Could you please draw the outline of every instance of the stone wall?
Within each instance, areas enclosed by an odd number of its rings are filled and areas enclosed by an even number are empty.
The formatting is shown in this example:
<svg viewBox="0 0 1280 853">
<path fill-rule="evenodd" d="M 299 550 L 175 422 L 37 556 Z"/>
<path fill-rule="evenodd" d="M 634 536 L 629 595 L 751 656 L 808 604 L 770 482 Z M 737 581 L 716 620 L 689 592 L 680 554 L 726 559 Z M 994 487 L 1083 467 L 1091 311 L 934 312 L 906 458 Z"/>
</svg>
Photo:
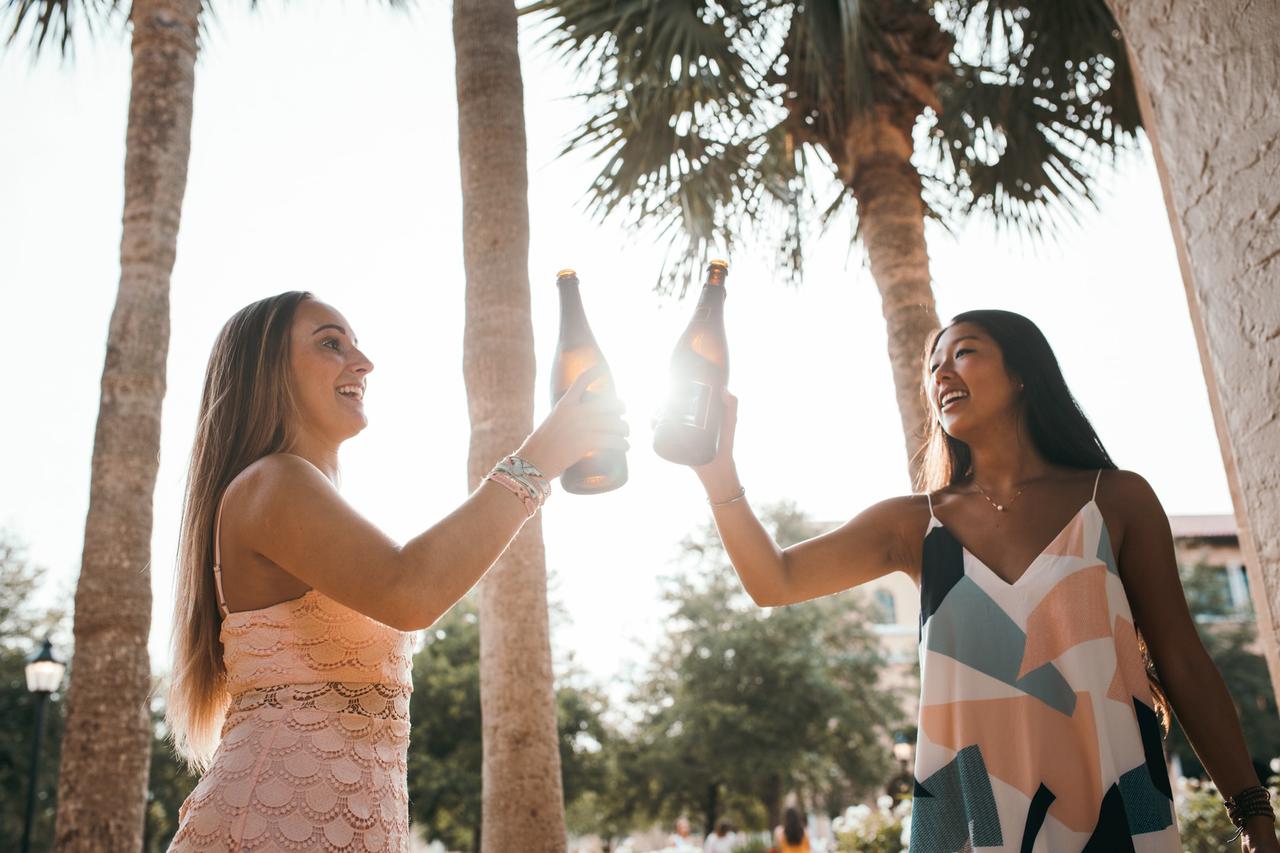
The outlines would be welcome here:
<svg viewBox="0 0 1280 853">
<path fill-rule="evenodd" d="M 1280 489 L 1280 3 L 1265 0 L 1109 0 L 1136 62 L 1146 124 L 1159 168 L 1240 532 L 1262 640 L 1274 684 L 1280 690 Z"/>
</svg>

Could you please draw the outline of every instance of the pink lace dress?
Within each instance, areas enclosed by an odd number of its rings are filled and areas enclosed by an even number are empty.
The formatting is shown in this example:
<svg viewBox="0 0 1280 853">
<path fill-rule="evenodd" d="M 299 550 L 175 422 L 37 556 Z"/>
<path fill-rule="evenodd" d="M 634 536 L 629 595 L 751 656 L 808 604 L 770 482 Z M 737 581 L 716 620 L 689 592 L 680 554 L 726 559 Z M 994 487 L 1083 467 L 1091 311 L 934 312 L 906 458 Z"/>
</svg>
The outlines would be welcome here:
<svg viewBox="0 0 1280 853">
<path fill-rule="evenodd" d="M 221 590 L 220 568 L 216 568 L 219 602 L 224 614 L 221 636 L 232 701 L 211 766 L 179 811 L 179 827 L 169 851 L 404 851 L 408 849 L 407 745 L 409 732 L 408 709 L 411 690 L 411 637 L 350 609 L 312 589 L 299 598 L 257 610 L 227 613 Z"/>
</svg>

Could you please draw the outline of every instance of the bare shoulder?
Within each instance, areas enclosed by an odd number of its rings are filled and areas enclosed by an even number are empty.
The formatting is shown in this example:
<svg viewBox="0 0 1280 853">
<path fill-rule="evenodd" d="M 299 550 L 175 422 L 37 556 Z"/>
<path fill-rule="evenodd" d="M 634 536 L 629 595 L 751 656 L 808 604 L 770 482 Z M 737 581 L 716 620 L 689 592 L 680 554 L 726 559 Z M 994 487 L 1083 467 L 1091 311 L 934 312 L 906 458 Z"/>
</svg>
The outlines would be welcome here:
<svg viewBox="0 0 1280 853">
<path fill-rule="evenodd" d="M 1136 518 L 1156 514 L 1163 515 L 1162 506 L 1154 490 L 1148 481 L 1138 473 L 1122 469 L 1102 471 L 1098 487 L 1098 502 L 1107 508 L 1112 509 L 1122 518 Z"/>
<path fill-rule="evenodd" d="M 1111 532 L 1114 545 L 1118 552 L 1129 551 L 1128 546 L 1144 542 L 1163 542 L 1171 538 L 1169 522 L 1162 504 L 1148 481 L 1136 472 L 1120 469 L 1103 471 L 1098 487 L 1097 504 Z"/>
<path fill-rule="evenodd" d="M 301 457 L 287 453 L 275 453 L 257 460 L 244 469 L 227 488 L 228 498 L 242 508 L 242 512 L 252 517 L 261 517 L 269 508 L 293 501 L 305 495 L 333 491 L 333 485 L 315 466 Z"/>
</svg>

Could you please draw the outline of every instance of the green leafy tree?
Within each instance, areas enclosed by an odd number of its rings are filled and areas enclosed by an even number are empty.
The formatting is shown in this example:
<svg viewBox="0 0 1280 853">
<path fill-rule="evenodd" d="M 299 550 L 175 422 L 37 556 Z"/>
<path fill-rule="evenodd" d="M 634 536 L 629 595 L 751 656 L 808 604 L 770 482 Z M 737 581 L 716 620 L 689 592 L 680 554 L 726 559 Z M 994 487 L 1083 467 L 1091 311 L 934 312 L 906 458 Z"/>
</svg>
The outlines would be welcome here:
<svg viewBox="0 0 1280 853">
<path fill-rule="evenodd" d="M 1241 722 L 1248 748 L 1262 779 L 1270 773 L 1269 761 L 1280 756 L 1280 718 L 1266 661 L 1257 651 L 1257 627 L 1251 610 L 1238 611 L 1232 606 L 1225 571 L 1221 566 L 1197 564 L 1179 566 L 1180 578 L 1189 608 L 1197 620 L 1197 629 L 1201 640 L 1228 687 Z M 1169 753 L 1180 757 L 1185 775 L 1202 778 L 1206 775 L 1183 729 L 1174 718 L 1171 724 L 1166 746 Z"/>
<path fill-rule="evenodd" d="M 44 583 L 45 571 L 29 562 L 24 545 L 10 532 L 0 529 L 0 719 L 5 722 L 0 728 L 0 839 L 7 839 L 14 848 L 23 832 L 28 794 L 33 732 L 35 727 L 35 702 L 26 685 L 25 664 L 45 634 L 59 634 L 66 615 L 58 609 L 41 613 L 32 601 Z M 41 772 L 38 782 L 37 804 L 32 833 L 33 848 L 48 847 L 52 841 L 56 801 L 53 774 L 58 764 L 65 713 L 62 693 L 55 693 L 48 699 L 44 736 L 41 743 Z"/>
<path fill-rule="evenodd" d="M 691 537 L 682 548 L 690 569 L 668 580 L 664 597 L 674 607 L 666 637 L 632 699 L 641 708 L 641 719 L 619 758 L 620 783 L 632 798 L 634 813 L 668 820 L 686 809 L 701 815 L 706 828 L 728 810 L 745 825 L 772 826 L 780 821 L 783 797 L 789 790 L 802 789 L 829 801 L 840 792 L 857 792 L 883 783 L 891 766 L 885 743 L 900 714 L 894 697 L 876 687 L 882 661 L 876 640 L 867 630 L 868 612 L 855 596 L 844 595 L 772 610 L 759 609 L 749 600 L 729 565 L 712 526 Z M 783 545 L 812 534 L 812 525 L 792 506 L 782 505 L 765 512 L 766 522 Z"/>
<path fill-rule="evenodd" d="M 1280 716 L 1265 659 L 1256 651 L 1257 631 L 1255 622 L 1250 621 L 1197 624 L 1201 639 L 1228 687 L 1240 720 L 1249 752 L 1263 779 L 1270 773 L 1268 765 L 1272 758 L 1280 757 Z M 1175 718 L 1171 723 L 1166 743 L 1167 751 L 1182 758 L 1184 775 L 1202 777 L 1206 775 L 1184 731 Z"/>
<path fill-rule="evenodd" d="M 805 241 L 814 224 L 846 223 L 851 240 L 860 239 L 881 297 L 897 399 L 909 458 L 915 457 L 927 411 L 919 393 L 920 357 L 927 334 L 938 327 L 925 238 L 925 219 L 933 217 L 953 226 L 977 211 L 1025 234 L 1040 234 L 1054 219 L 1069 219 L 1094 199 L 1093 176 L 1105 156 L 1134 142 L 1139 116 L 1124 44 L 1104 0 L 870 0 L 866 2 L 747 0 L 690 3 L 684 0 L 536 0 L 524 9 L 551 22 L 545 43 L 579 69 L 588 117 L 566 146 L 599 157 L 604 165 L 588 189 L 589 204 L 601 218 L 614 215 L 631 228 L 650 229 L 671 240 L 660 284 L 686 283 L 711 249 L 749 242 L 775 247 L 781 276 L 795 282 L 801 278 Z"/>
<path fill-rule="evenodd" d="M 479 850 L 482 814 L 481 770 L 482 766 L 482 729 L 480 697 L 479 624 L 475 602 L 469 597 L 454 607 L 426 633 L 425 643 L 414 659 L 414 690 L 409 711 L 412 724 L 408 761 L 411 818 L 425 827 L 429 837 L 441 840 L 452 849 Z M 559 752 L 566 803 L 572 806 L 579 797 L 605 787 L 605 761 L 602 750 L 611 738 L 603 719 L 607 703 L 598 689 L 575 682 L 574 673 L 567 673 L 556 692 Z"/>
<path fill-rule="evenodd" d="M 174 752 L 168 729 L 165 723 L 163 707 L 157 702 L 151 708 L 152 743 L 142 849 L 146 853 L 163 853 L 168 847 L 177 830 L 179 809 L 198 782 L 198 778 Z M 152 695 L 163 696 L 167 691 L 158 684 Z"/>
</svg>

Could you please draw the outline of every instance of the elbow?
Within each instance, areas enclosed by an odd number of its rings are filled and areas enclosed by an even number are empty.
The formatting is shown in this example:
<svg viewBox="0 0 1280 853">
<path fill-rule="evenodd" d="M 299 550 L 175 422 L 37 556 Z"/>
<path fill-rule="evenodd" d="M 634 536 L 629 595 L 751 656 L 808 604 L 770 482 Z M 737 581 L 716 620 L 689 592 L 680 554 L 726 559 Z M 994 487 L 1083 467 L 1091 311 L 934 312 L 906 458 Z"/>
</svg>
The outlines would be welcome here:
<svg viewBox="0 0 1280 853">
<path fill-rule="evenodd" d="M 751 599 L 759 608 L 777 607 L 788 603 L 785 595 L 781 589 L 770 589 L 758 586 L 748 586 L 744 582 L 743 587 Z"/>
<path fill-rule="evenodd" d="M 427 629 L 444 614 L 424 599 L 421 578 L 401 565 L 393 565 L 388 572 L 390 580 L 382 585 L 383 593 L 378 621 L 400 632 L 409 633 Z"/>
<path fill-rule="evenodd" d="M 409 606 L 410 602 L 399 601 L 393 604 L 387 613 L 387 618 L 383 621 L 387 626 L 403 633 L 412 633 L 430 628 L 444 614 L 436 612 L 426 612 L 422 609 Z"/>
</svg>

